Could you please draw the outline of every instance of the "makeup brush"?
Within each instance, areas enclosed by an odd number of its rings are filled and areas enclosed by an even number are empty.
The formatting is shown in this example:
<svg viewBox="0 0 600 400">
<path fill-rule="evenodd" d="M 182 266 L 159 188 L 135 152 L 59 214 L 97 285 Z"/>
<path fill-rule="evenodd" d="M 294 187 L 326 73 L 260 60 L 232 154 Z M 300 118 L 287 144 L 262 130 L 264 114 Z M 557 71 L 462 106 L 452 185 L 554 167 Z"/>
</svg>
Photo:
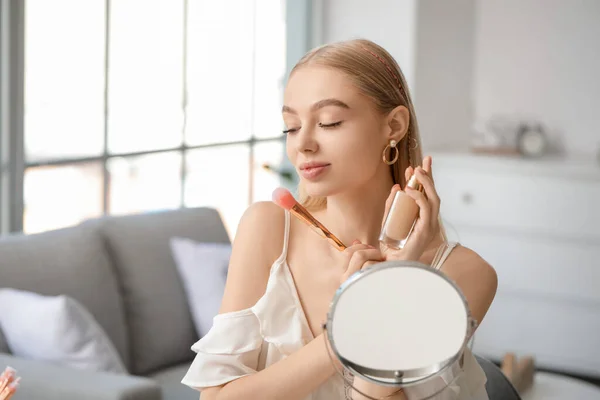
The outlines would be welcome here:
<svg viewBox="0 0 600 400">
<path fill-rule="evenodd" d="M 326 238 L 334 247 L 340 251 L 346 250 L 346 246 L 322 224 L 316 219 L 301 205 L 300 205 L 289 191 L 283 188 L 276 188 L 272 195 L 272 199 L 274 203 L 287 210 L 293 215 L 304 222 L 318 234 Z"/>
</svg>

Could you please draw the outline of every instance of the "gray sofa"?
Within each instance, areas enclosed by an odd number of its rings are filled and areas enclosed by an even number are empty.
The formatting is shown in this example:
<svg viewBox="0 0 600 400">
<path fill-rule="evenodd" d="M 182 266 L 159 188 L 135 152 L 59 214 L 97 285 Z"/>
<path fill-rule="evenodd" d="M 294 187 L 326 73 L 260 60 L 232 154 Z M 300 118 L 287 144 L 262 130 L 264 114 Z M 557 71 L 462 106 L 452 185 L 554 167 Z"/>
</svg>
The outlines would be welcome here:
<svg viewBox="0 0 600 400">
<path fill-rule="evenodd" d="M 0 330 L 0 368 L 9 365 L 17 369 L 24 380 L 13 400 L 80 400 L 185 400 L 198 399 L 199 393 L 179 383 L 195 354 L 189 349 L 198 338 L 169 246 L 169 237 L 180 236 L 207 242 L 229 242 L 228 237 L 219 215 L 214 209 L 196 208 L 117 217 L 108 217 L 87 221 L 74 227 L 33 235 L 13 235 L 0 238 L 0 287 L 10 287 L 48 295 L 66 294 L 76 299 L 88 309 L 104 329 L 116 347 L 129 371 L 128 375 L 88 372 L 12 357 Z M 478 358 L 488 377 L 489 399 L 519 399 L 513 387 L 494 364 Z"/>
<path fill-rule="evenodd" d="M 165 399 L 198 399 L 199 393 L 179 383 L 195 354 L 189 349 L 198 338 L 169 246 L 169 238 L 176 235 L 200 241 L 225 242 L 229 240 L 219 215 L 214 209 L 198 208 L 90 220 L 74 227 L 33 235 L 13 235 L 0 238 L 0 286 L 21 289 L 47 295 L 65 294 L 76 299 L 88 309 L 107 333 L 120 354 L 131 375 L 125 376 L 108 373 L 90 373 L 13 357 L 0 332 L 0 368 L 9 365 L 18 370 L 23 381 L 14 399 L 42 400 L 95 399 L 101 400 L 134 399 L 156 400 Z"/>
</svg>

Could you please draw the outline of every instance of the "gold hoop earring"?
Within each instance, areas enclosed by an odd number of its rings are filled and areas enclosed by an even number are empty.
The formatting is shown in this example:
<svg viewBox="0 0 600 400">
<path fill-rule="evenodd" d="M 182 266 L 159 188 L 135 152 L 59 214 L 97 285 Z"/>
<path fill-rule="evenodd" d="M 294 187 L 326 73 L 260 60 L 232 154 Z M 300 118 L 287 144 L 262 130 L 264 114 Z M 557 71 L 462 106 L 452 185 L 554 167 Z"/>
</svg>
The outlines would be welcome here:
<svg viewBox="0 0 600 400">
<path fill-rule="evenodd" d="M 392 165 L 393 164 L 398 160 L 399 156 L 399 149 L 396 147 L 397 143 L 395 140 L 391 140 L 389 144 L 384 149 L 382 158 L 384 163 L 388 165 Z M 387 160 L 387 155 L 388 149 L 395 150 L 395 154 L 392 160 Z"/>
</svg>

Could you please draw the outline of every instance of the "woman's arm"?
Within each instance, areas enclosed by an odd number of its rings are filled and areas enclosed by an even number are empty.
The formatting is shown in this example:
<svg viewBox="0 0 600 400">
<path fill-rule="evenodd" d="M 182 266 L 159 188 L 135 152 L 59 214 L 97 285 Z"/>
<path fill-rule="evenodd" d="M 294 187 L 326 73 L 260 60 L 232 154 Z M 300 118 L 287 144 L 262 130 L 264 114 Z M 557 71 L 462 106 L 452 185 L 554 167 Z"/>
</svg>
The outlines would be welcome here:
<svg viewBox="0 0 600 400">
<path fill-rule="evenodd" d="M 490 265 L 474 251 L 468 248 L 459 245 L 452 251 L 447 259 L 441 267 L 441 271 L 449 277 L 462 291 L 466 299 L 473 318 L 480 324 L 483 320 L 496 294 L 498 282 L 497 275 L 495 269 Z"/>
<path fill-rule="evenodd" d="M 407 400 L 405 394 L 397 388 L 392 388 L 375 384 L 358 378 L 356 378 L 354 382 L 353 386 L 361 392 L 367 394 L 367 395 L 376 399 L 395 400 Z M 369 398 L 362 395 L 358 391 L 352 390 L 352 400 L 370 400 Z"/>
<path fill-rule="evenodd" d="M 281 253 L 283 246 L 285 220 L 283 211 L 271 202 L 260 202 L 252 205 L 245 213 L 240 222 L 233 245 L 227 280 L 220 313 L 235 311 L 252 307 L 265 293 L 271 265 Z M 335 371 L 327 353 L 322 334 L 301 349 L 282 360 L 254 374 L 245 376 L 218 387 L 203 389 L 201 396 L 202 400 L 251 399 L 301 399 L 307 396 L 333 375 Z"/>
<path fill-rule="evenodd" d="M 243 377 L 229 383 L 214 392 L 203 392 L 202 400 L 211 399 L 219 400 L 238 399 L 250 400 L 254 399 L 269 400 L 273 399 L 298 400 L 305 398 L 331 377 L 336 372 L 326 352 L 323 335 L 321 333 L 307 345 L 284 359 L 254 374 Z"/>
</svg>

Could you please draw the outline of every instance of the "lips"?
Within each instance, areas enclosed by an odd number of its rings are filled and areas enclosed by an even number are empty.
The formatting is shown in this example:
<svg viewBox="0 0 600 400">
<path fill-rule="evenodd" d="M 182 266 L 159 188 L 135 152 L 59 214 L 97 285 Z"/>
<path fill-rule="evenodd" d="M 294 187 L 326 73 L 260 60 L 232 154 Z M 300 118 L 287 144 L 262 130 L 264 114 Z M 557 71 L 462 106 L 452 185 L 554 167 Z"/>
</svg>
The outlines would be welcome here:
<svg viewBox="0 0 600 400">
<path fill-rule="evenodd" d="M 330 165 L 329 163 L 319 162 L 307 162 L 309 163 L 304 163 L 300 165 L 299 170 L 300 168 L 300 174 L 305 178 L 311 180 L 315 179 L 326 171 Z"/>
<path fill-rule="evenodd" d="M 316 162 L 312 161 L 314 162 L 307 162 L 300 165 L 299 169 L 301 170 L 305 170 L 309 169 L 316 168 L 324 167 L 330 165 L 329 163 L 321 162 Z"/>
</svg>

